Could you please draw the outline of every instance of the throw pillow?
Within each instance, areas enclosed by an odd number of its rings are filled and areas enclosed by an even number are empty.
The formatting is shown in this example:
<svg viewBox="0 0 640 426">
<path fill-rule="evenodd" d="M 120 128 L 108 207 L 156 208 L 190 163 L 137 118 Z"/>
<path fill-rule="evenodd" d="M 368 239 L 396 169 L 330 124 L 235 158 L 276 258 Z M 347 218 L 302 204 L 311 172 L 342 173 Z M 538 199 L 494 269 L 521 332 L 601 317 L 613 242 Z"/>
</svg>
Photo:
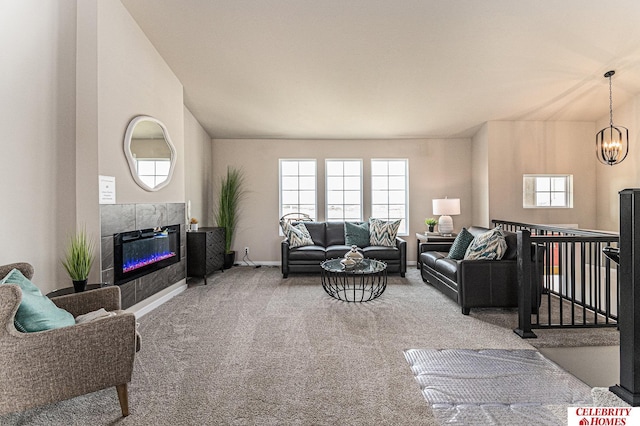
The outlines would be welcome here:
<svg viewBox="0 0 640 426">
<path fill-rule="evenodd" d="M 395 247 L 396 243 L 395 242 L 397 234 L 401 221 L 402 220 L 389 221 L 385 221 L 378 219 L 370 218 L 369 223 L 370 241 L 370 245 L 375 246 L 380 246 Z"/>
<path fill-rule="evenodd" d="M 467 249 L 464 258 L 466 260 L 500 260 L 506 251 L 507 245 L 502 230 L 498 227 L 497 227 L 489 231 L 479 235 L 473 240 Z"/>
<path fill-rule="evenodd" d="M 351 246 L 355 245 L 361 248 L 369 246 L 370 242 L 369 224 L 366 222 L 359 224 L 348 222 L 344 222 L 345 232 L 345 245 Z"/>
<path fill-rule="evenodd" d="M 72 314 L 56 306 L 48 297 L 44 296 L 36 286 L 32 283 L 17 269 L 14 269 L 0 281 L 0 285 L 7 284 L 14 284 L 19 286 L 22 291 L 22 299 L 14 318 L 14 322 L 17 329 L 24 332 L 34 332 L 70 326 L 75 324 L 75 320 Z"/>
<path fill-rule="evenodd" d="M 460 232 L 456 237 L 448 253 L 447 258 L 458 260 L 463 260 L 468 247 L 474 239 L 474 237 L 466 228 L 462 228 Z"/>
<path fill-rule="evenodd" d="M 304 223 L 300 223 L 293 225 L 287 221 L 285 220 L 280 222 L 284 235 L 288 239 L 290 248 L 294 248 L 303 246 L 314 245 L 314 243 Z"/>
</svg>

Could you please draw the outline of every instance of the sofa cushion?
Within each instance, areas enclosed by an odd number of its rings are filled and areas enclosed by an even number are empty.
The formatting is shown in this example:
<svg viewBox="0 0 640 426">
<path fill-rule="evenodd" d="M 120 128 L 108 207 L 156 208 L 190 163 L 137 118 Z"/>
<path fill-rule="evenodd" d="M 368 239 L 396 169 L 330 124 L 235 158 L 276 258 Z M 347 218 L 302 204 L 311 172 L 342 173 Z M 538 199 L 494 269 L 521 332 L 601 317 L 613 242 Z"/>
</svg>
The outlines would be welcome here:
<svg viewBox="0 0 640 426">
<path fill-rule="evenodd" d="M 434 269 L 451 280 L 457 283 L 458 267 L 458 261 L 444 257 L 436 261 L 435 267 Z"/>
<path fill-rule="evenodd" d="M 456 237 L 448 253 L 447 257 L 451 259 L 460 260 L 464 258 L 466 251 L 468 247 L 471 243 L 473 241 L 474 237 L 466 228 L 462 228 L 460 232 Z"/>
<path fill-rule="evenodd" d="M 348 222 L 344 222 L 344 241 L 347 246 L 355 245 L 361 248 L 366 247 L 370 245 L 370 239 L 369 226 L 368 222 L 356 223 Z"/>
<path fill-rule="evenodd" d="M 345 241 L 344 222 L 326 222 L 326 230 L 325 247 L 336 245 L 346 245 Z"/>
<path fill-rule="evenodd" d="M 344 245 L 331 245 L 326 248 L 326 258 L 329 259 L 336 258 L 340 258 L 344 257 L 345 254 L 350 251 L 351 247 L 352 246 Z"/>
<path fill-rule="evenodd" d="M 22 299 L 14 318 L 14 324 L 19 331 L 26 332 L 35 332 L 75 325 L 75 320 L 72 314 L 58 307 L 47 297 L 43 295 L 40 290 L 17 269 L 13 269 L 0 281 L 0 285 L 7 284 L 12 284 L 17 285 L 21 288 L 22 294 Z"/>
<path fill-rule="evenodd" d="M 393 247 L 396 245 L 395 241 L 401 220 L 389 221 L 385 221 L 374 218 L 370 218 L 369 223 L 370 241 L 370 245 L 375 246 L 382 246 Z"/>
<path fill-rule="evenodd" d="M 421 263 L 431 268 L 435 268 L 436 261 L 446 257 L 448 253 L 442 252 L 432 251 L 429 251 L 421 253 L 420 258 Z"/>
<path fill-rule="evenodd" d="M 517 259 L 517 234 L 512 232 L 502 230 L 503 232 L 507 246 L 506 251 L 502 259 L 505 260 L 513 260 Z"/>
<path fill-rule="evenodd" d="M 313 245 L 314 243 L 304 223 L 291 224 L 291 223 L 283 219 L 280 223 L 282 229 L 285 236 L 289 242 L 289 247 L 292 248 Z"/>
<path fill-rule="evenodd" d="M 469 246 L 464 257 L 465 260 L 501 260 L 506 251 L 507 247 L 503 232 L 499 226 L 493 229 L 480 235 L 476 236 Z"/>
<path fill-rule="evenodd" d="M 300 261 L 316 261 L 320 262 L 326 259 L 325 251 L 326 252 L 324 247 L 313 245 L 308 246 L 304 246 L 295 248 L 289 250 L 289 260 Z"/>
<path fill-rule="evenodd" d="M 386 261 L 391 260 L 397 260 L 399 256 L 398 255 L 399 250 L 395 247 L 377 246 L 370 246 L 363 249 L 363 255 L 367 258 Z"/>
</svg>

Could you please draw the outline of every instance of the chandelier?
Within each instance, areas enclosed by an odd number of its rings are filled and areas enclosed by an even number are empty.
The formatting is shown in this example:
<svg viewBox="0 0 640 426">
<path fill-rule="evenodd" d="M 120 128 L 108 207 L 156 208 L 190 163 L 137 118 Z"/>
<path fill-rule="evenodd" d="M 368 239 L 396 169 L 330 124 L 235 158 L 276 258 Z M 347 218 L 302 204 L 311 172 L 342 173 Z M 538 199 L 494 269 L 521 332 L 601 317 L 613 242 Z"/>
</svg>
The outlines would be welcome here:
<svg viewBox="0 0 640 426">
<path fill-rule="evenodd" d="M 605 73 L 604 77 L 609 79 L 609 95 L 610 117 L 609 126 L 599 131 L 596 136 L 596 155 L 599 161 L 606 165 L 613 165 L 621 163 L 627 157 L 629 146 L 629 142 L 628 129 L 621 126 L 614 126 L 613 121 L 612 98 L 612 85 L 611 78 L 616 72 L 612 70 Z"/>
</svg>

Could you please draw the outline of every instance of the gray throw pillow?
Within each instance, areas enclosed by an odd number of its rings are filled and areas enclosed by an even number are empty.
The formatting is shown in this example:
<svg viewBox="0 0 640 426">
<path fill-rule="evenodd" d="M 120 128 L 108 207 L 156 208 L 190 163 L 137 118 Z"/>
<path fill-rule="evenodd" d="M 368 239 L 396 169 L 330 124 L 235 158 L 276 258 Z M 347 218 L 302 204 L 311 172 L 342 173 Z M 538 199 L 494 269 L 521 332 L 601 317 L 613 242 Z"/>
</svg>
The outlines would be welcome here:
<svg viewBox="0 0 640 426">
<path fill-rule="evenodd" d="M 344 222 L 345 234 L 345 245 L 351 246 L 355 245 L 358 247 L 363 248 L 369 246 L 370 242 L 369 224 L 366 222 L 359 224 L 348 222 Z"/>
<path fill-rule="evenodd" d="M 466 228 L 462 228 L 460 232 L 456 237 L 453 243 L 447 256 L 447 258 L 458 260 L 464 259 L 465 254 L 468 247 L 471 243 L 473 241 L 474 237 Z"/>
</svg>

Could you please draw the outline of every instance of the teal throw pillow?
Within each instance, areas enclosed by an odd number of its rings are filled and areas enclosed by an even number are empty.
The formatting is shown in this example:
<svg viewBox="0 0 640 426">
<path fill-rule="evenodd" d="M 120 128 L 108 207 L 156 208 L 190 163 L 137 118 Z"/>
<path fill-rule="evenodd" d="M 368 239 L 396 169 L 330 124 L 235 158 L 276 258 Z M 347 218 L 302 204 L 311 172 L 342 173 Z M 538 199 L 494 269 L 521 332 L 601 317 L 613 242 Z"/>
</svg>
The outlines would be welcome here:
<svg viewBox="0 0 640 426">
<path fill-rule="evenodd" d="M 22 291 L 22 299 L 14 319 L 16 329 L 25 332 L 34 332 L 58 328 L 75 325 L 75 320 L 72 314 L 56 306 L 48 297 L 44 296 L 36 286 L 32 283 L 17 269 L 14 269 L 0 281 L 0 285 L 7 284 L 14 284 L 19 286 Z"/>
<path fill-rule="evenodd" d="M 375 246 L 380 246 L 395 247 L 396 243 L 395 242 L 397 234 L 401 221 L 402 220 L 386 221 L 374 218 L 370 218 L 369 223 L 370 241 L 370 245 Z"/>
<path fill-rule="evenodd" d="M 464 257 L 465 260 L 501 260 L 505 253 L 507 248 L 506 241 L 502 230 L 498 227 L 477 236 L 468 247 Z"/>
<path fill-rule="evenodd" d="M 289 247 L 293 248 L 311 245 L 315 245 L 306 227 L 303 223 L 299 223 L 294 225 L 283 219 L 280 223 L 282 229 L 285 236 L 289 242 Z"/>
<path fill-rule="evenodd" d="M 363 248 L 369 246 L 370 242 L 369 224 L 366 222 L 359 224 L 354 223 L 350 222 L 344 222 L 345 234 L 345 244 L 350 246 L 355 245 L 358 247 Z"/>
<path fill-rule="evenodd" d="M 448 253 L 447 258 L 457 260 L 463 260 L 468 247 L 474 239 L 474 237 L 466 228 L 462 228 L 460 232 L 456 237 Z"/>
</svg>

